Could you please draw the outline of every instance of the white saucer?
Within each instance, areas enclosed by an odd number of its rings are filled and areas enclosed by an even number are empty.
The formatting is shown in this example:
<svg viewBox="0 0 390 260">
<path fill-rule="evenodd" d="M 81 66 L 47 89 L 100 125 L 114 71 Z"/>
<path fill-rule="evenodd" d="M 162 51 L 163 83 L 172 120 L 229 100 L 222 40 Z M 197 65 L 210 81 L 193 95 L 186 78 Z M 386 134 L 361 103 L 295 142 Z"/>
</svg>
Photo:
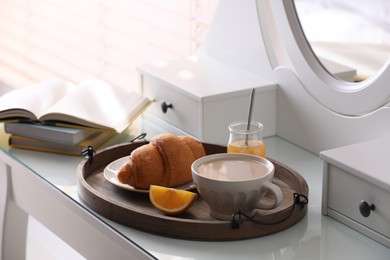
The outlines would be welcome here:
<svg viewBox="0 0 390 260">
<path fill-rule="evenodd" d="M 139 189 L 134 188 L 134 187 L 127 184 L 120 183 L 117 177 L 117 174 L 120 168 L 128 162 L 129 158 L 128 156 L 117 159 L 106 166 L 103 172 L 104 174 L 105 179 L 114 185 L 120 188 L 135 192 L 144 193 L 149 193 L 149 190 Z M 194 189 L 196 185 L 192 181 L 185 184 L 175 187 L 176 189 L 189 190 Z"/>
</svg>

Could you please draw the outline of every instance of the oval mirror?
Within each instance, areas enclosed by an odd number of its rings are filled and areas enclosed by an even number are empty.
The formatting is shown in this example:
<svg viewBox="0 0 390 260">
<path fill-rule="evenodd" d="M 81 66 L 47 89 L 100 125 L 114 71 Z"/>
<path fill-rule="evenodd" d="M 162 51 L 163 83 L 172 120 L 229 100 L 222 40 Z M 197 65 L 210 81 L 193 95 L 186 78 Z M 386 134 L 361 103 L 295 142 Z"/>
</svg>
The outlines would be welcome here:
<svg viewBox="0 0 390 260">
<path fill-rule="evenodd" d="M 295 5 L 302 28 L 306 37 L 309 42 L 312 49 L 325 68 L 327 68 L 329 61 L 345 66 L 353 71 L 352 77 L 346 77 L 341 79 L 357 82 L 365 80 L 375 75 L 390 58 L 390 12 L 390 1 L 385 0 L 295 0 Z"/>
<path fill-rule="evenodd" d="M 320 103 L 328 109 L 336 113 L 346 116 L 363 116 L 374 112 L 390 105 L 390 90 L 387 85 L 390 80 L 390 61 L 386 62 L 375 75 L 373 75 L 367 80 L 355 83 L 338 80 L 327 71 L 321 63 L 319 58 L 310 50 L 312 49 L 303 33 L 302 28 L 297 16 L 294 0 L 268 0 L 275 18 L 275 30 L 279 31 L 280 42 L 283 46 L 289 61 L 291 64 L 286 65 L 293 68 L 293 72 L 298 78 L 302 87 L 303 87 Z"/>
</svg>

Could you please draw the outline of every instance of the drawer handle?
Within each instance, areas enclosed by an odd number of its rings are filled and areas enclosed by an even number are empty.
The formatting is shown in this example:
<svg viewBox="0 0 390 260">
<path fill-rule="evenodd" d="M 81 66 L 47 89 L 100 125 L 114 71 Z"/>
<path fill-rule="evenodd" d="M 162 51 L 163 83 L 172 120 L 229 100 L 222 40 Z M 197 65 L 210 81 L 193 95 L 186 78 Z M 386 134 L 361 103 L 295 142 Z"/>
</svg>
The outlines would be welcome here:
<svg viewBox="0 0 390 260">
<path fill-rule="evenodd" d="M 373 204 L 369 205 L 366 201 L 362 200 L 359 205 L 359 209 L 362 216 L 364 217 L 368 217 L 370 215 L 371 211 L 374 211 L 375 209 L 375 205 Z"/>
<path fill-rule="evenodd" d="M 161 108 L 164 114 L 165 113 L 166 113 L 168 109 L 169 108 L 173 108 L 173 105 L 171 104 L 167 104 L 166 101 L 161 101 Z"/>
</svg>

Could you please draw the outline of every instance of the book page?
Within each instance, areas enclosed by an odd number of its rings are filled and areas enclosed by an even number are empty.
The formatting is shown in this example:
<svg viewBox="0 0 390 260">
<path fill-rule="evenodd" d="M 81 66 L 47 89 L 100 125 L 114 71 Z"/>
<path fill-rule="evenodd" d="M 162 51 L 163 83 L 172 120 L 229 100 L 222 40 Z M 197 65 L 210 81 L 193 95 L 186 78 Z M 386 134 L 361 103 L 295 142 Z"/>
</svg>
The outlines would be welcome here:
<svg viewBox="0 0 390 260">
<path fill-rule="evenodd" d="M 16 89 L 9 92 L 0 97 L 0 119 L 14 117 L 12 118 L 23 117 L 29 118 L 35 120 L 39 118 L 54 104 L 64 96 L 68 92 L 76 86 L 70 82 L 59 80 L 49 80 L 43 82 L 22 88 Z"/>
<path fill-rule="evenodd" d="M 128 124 L 150 100 L 138 93 L 132 92 L 128 92 L 118 87 L 115 87 L 101 80 L 89 80 L 81 83 L 75 88 L 68 92 L 64 97 L 48 110 L 46 115 L 41 119 L 48 120 L 61 120 L 71 122 L 96 128 L 105 128 L 119 132 L 123 131 Z"/>
</svg>

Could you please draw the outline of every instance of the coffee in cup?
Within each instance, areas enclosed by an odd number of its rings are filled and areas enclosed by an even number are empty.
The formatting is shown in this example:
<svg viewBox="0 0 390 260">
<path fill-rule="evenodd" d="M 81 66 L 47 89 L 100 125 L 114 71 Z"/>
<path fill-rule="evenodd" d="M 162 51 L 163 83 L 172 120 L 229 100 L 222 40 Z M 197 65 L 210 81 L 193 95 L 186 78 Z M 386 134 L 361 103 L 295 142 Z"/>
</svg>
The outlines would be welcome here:
<svg viewBox="0 0 390 260">
<path fill-rule="evenodd" d="M 218 154 L 208 155 L 197 160 L 192 164 L 192 175 L 198 192 L 210 207 L 210 214 L 214 217 L 220 219 L 231 219 L 232 215 L 239 211 L 251 216 L 255 214 L 256 208 L 263 209 L 271 209 L 279 206 L 283 198 L 282 190 L 276 185 L 271 182 L 274 174 L 274 165 L 267 159 L 252 155 L 246 154 L 224 153 Z M 273 203 L 267 203 L 262 200 L 267 192 L 272 193 L 275 198 Z"/>
</svg>

